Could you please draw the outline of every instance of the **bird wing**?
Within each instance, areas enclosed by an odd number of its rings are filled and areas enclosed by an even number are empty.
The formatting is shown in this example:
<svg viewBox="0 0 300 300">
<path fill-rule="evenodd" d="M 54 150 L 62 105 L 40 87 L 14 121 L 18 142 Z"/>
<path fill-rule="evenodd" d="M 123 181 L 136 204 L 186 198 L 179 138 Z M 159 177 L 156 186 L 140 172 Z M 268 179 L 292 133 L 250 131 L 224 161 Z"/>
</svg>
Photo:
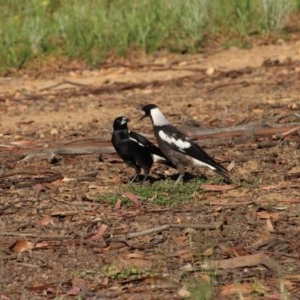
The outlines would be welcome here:
<svg viewBox="0 0 300 300">
<path fill-rule="evenodd" d="M 161 162 L 174 168 L 176 168 L 175 167 L 171 162 L 156 145 L 151 142 L 143 136 L 135 132 L 130 132 L 129 134 L 129 138 L 133 141 L 137 143 L 141 146 L 147 148 L 147 149 L 153 156 L 153 160 L 156 162 Z"/>
<path fill-rule="evenodd" d="M 196 160 L 201 164 L 205 165 L 210 168 L 217 172 L 225 178 L 229 177 L 229 172 L 225 168 L 220 165 L 211 157 L 196 143 L 183 133 L 178 130 L 174 127 L 169 125 L 170 126 L 165 126 L 158 131 L 159 137 L 166 143 L 175 151 L 180 152 Z"/>
</svg>

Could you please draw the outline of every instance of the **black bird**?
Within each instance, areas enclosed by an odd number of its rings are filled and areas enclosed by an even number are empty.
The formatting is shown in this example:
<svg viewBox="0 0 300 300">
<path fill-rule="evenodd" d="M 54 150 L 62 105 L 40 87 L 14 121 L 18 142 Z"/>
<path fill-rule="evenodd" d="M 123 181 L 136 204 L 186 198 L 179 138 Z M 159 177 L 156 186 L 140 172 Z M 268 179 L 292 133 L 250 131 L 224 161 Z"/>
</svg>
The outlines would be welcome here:
<svg viewBox="0 0 300 300">
<path fill-rule="evenodd" d="M 128 166 L 134 168 L 136 173 L 130 182 L 133 182 L 143 169 L 144 173 L 143 183 L 149 175 L 153 162 L 160 162 L 175 168 L 175 166 L 169 161 L 158 147 L 141 135 L 135 132 L 129 131 L 127 124 L 129 121 L 129 119 L 123 116 L 115 118 L 113 125 L 113 132 L 111 141 L 116 151 Z"/>
<path fill-rule="evenodd" d="M 222 177 L 223 177 L 226 183 L 231 183 L 229 172 L 212 158 L 196 143 L 187 136 L 172 125 L 170 123 L 157 106 L 153 104 L 143 106 L 141 109 L 146 113 L 141 119 L 149 116 L 152 122 L 155 136 L 159 147 L 165 155 L 176 167 L 179 171 L 179 176 L 175 183 L 175 184 L 181 181 L 185 173 L 185 167 L 190 166 L 204 166 L 209 168 L 214 171 Z"/>
</svg>

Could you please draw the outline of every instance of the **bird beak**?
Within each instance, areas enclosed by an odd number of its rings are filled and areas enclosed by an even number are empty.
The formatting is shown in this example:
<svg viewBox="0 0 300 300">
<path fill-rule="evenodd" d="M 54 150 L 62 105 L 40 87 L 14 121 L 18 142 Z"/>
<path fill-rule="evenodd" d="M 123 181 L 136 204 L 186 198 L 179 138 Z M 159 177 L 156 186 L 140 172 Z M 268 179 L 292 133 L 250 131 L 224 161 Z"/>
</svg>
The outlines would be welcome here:
<svg viewBox="0 0 300 300">
<path fill-rule="evenodd" d="M 139 122 L 140 121 L 147 117 L 146 113 L 144 116 L 143 114 L 143 116 L 139 118 Z M 140 105 L 136 107 L 138 110 L 142 110 L 142 109 L 144 105 Z"/>
</svg>

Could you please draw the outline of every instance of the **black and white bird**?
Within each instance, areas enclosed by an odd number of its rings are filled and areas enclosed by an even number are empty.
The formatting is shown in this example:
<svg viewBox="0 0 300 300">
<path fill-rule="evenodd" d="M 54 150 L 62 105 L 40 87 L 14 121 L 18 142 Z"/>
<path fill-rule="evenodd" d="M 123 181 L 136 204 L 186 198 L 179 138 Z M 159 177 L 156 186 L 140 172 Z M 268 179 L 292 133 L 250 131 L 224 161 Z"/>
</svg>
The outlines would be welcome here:
<svg viewBox="0 0 300 300">
<path fill-rule="evenodd" d="M 155 136 L 159 147 L 165 155 L 176 167 L 179 171 L 179 176 L 175 183 L 175 184 L 181 181 L 185 173 L 185 168 L 189 166 L 194 166 L 207 167 L 214 171 L 222 177 L 223 177 L 226 183 L 231 183 L 229 171 L 219 164 L 212 158 L 196 143 L 187 136 L 172 125 L 170 123 L 157 106 L 153 104 L 143 106 L 142 109 L 145 114 L 141 119 L 149 116 L 152 122 Z"/>
<path fill-rule="evenodd" d="M 154 162 L 160 162 L 175 168 L 175 166 L 168 160 L 160 149 L 155 145 L 148 140 L 143 136 L 135 132 L 129 130 L 127 124 L 129 121 L 128 117 L 120 116 L 115 119 L 113 125 L 113 131 L 111 141 L 115 149 L 118 154 L 124 161 L 127 165 L 135 169 L 135 174 L 130 182 L 134 182 L 134 181 L 139 175 L 142 168 L 144 172 L 144 177 L 143 182 L 146 180 L 150 173 L 150 170 Z"/>
</svg>

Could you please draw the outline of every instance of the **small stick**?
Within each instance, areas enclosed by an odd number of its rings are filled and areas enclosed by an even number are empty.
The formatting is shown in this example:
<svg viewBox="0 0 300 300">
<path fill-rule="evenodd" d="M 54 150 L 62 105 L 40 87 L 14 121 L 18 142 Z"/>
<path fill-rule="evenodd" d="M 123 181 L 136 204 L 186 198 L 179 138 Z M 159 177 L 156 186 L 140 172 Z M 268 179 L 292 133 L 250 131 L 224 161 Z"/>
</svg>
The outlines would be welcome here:
<svg viewBox="0 0 300 300">
<path fill-rule="evenodd" d="M 40 92 L 49 90 L 60 86 L 66 84 L 68 84 L 81 87 L 88 87 L 88 85 L 80 83 L 74 82 L 67 80 L 63 80 L 63 81 L 53 85 L 43 88 L 39 90 Z"/>
<path fill-rule="evenodd" d="M 287 135 L 291 135 L 289 134 L 296 132 L 294 131 L 299 131 L 300 130 L 300 126 L 296 126 L 298 127 L 292 128 L 292 129 L 285 132 L 281 133 L 281 137 L 286 137 Z"/>
<path fill-rule="evenodd" d="M 44 240 L 56 240 L 67 239 L 71 239 L 74 237 L 68 236 L 61 236 L 43 235 L 42 233 L 40 234 L 29 233 L 15 232 L 1 232 L 0 230 L 0 236 L 14 236 L 19 237 L 36 238 L 41 238 Z"/>
<path fill-rule="evenodd" d="M 160 232 L 169 230 L 172 228 L 190 228 L 202 230 L 218 230 L 222 228 L 223 223 L 221 222 L 216 222 L 218 223 L 210 224 L 187 224 L 189 223 L 183 224 L 185 223 L 179 224 L 167 224 L 153 228 L 148 229 L 140 231 L 118 236 L 111 238 L 106 239 L 106 242 L 114 242 L 121 241 L 123 242 L 130 239 L 135 238 Z"/>
</svg>

